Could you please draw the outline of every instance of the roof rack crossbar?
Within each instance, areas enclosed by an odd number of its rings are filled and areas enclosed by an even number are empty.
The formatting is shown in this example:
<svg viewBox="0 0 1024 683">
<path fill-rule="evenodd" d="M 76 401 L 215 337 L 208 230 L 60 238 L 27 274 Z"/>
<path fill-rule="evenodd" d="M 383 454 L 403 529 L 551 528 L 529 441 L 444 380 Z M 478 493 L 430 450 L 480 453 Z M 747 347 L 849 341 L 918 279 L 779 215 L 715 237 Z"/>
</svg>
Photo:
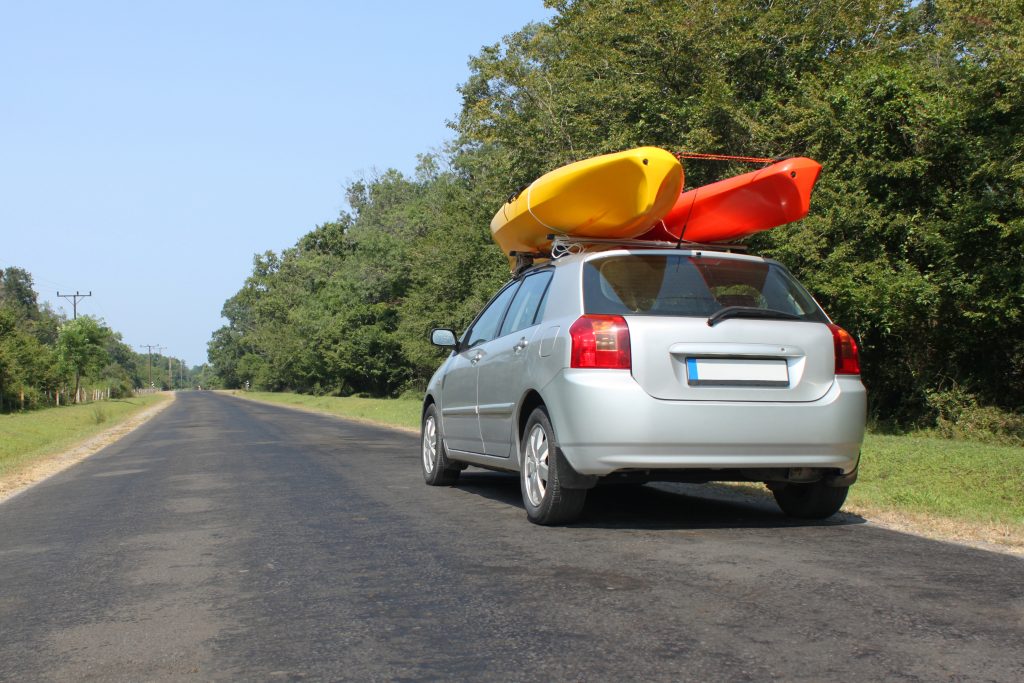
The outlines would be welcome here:
<svg viewBox="0 0 1024 683">
<path fill-rule="evenodd" d="M 573 245 L 602 245 L 640 247 L 656 249 L 697 249 L 709 251 L 732 251 L 745 252 L 749 249 L 748 245 L 732 243 L 702 243 L 683 241 L 663 241 L 616 238 L 603 238 L 581 237 L 561 235 L 549 235 L 553 242 L 552 254 L 560 252 L 554 245 L 563 245 L 567 248 Z"/>
</svg>

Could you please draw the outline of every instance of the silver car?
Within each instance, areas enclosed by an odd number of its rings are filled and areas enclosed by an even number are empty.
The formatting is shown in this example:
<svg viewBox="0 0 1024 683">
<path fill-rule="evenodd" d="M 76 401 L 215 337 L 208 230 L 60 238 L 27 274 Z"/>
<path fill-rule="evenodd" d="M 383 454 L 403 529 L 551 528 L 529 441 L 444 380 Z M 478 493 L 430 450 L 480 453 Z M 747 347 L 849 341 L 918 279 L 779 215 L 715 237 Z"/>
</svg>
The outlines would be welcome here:
<svg viewBox="0 0 1024 683">
<path fill-rule="evenodd" d="M 564 524 L 579 517 L 588 490 L 601 481 L 750 481 L 767 483 L 784 513 L 801 518 L 826 518 L 839 510 L 856 475 L 866 419 L 866 400 L 854 338 L 831 322 L 819 305 L 783 266 L 769 259 L 705 249 L 618 248 L 570 254 L 524 270 L 498 292 L 459 339 L 448 329 L 432 330 L 432 343 L 452 350 L 427 387 L 422 420 L 422 472 L 428 485 L 452 485 L 468 465 L 519 473 L 528 520 L 540 524 Z"/>
</svg>

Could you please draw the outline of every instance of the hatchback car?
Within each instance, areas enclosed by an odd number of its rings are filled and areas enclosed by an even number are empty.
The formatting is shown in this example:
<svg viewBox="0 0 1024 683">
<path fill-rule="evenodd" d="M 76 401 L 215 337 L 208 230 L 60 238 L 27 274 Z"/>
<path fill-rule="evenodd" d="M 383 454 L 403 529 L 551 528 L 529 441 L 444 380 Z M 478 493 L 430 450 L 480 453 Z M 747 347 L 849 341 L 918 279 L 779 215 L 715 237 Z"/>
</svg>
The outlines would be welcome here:
<svg viewBox="0 0 1024 683">
<path fill-rule="evenodd" d="M 755 256 L 703 249 L 608 248 L 567 255 L 524 270 L 496 294 L 459 339 L 451 329 L 433 329 L 431 341 L 452 351 L 428 384 L 422 412 L 422 472 L 428 485 L 452 485 L 468 465 L 518 472 L 528 519 L 539 524 L 565 524 L 579 517 L 588 491 L 600 481 L 765 482 L 786 515 L 822 519 L 839 511 L 856 476 L 866 417 L 866 399 L 855 340 L 833 322 L 781 263 Z"/>
</svg>

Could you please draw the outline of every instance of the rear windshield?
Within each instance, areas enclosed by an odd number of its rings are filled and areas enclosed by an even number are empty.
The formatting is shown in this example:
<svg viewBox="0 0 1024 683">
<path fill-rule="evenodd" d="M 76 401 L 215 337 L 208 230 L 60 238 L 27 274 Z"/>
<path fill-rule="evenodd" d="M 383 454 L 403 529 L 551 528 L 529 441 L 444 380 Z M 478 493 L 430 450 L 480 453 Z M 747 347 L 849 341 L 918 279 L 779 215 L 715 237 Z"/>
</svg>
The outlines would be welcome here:
<svg viewBox="0 0 1024 683">
<path fill-rule="evenodd" d="M 673 254 L 618 256 L 595 259 L 587 262 L 584 267 L 583 279 L 585 312 L 599 314 L 707 317 L 724 307 L 737 306 L 774 310 L 795 315 L 807 321 L 826 322 L 824 314 L 803 287 L 781 266 L 768 262 Z"/>
</svg>

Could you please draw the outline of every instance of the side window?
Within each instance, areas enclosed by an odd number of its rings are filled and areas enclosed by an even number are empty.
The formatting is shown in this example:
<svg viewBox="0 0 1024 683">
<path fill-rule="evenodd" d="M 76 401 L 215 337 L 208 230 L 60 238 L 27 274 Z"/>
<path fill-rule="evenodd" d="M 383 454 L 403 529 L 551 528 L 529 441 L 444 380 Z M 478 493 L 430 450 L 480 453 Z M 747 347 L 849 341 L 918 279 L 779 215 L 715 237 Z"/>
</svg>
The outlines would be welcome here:
<svg viewBox="0 0 1024 683">
<path fill-rule="evenodd" d="M 533 320 L 533 324 L 538 324 L 542 321 L 546 308 L 547 303 L 551 292 L 550 277 L 548 287 L 545 288 L 543 296 L 538 306 Z"/>
<path fill-rule="evenodd" d="M 541 302 L 544 297 L 553 274 L 549 271 L 531 275 L 526 278 L 512 302 L 498 336 L 501 337 L 521 330 L 533 325 Z"/>
<path fill-rule="evenodd" d="M 464 348 L 470 348 L 495 338 L 500 323 L 507 307 L 519 287 L 518 281 L 507 287 L 497 295 L 479 316 L 466 336 L 467 342 Z"/>
</svg>

